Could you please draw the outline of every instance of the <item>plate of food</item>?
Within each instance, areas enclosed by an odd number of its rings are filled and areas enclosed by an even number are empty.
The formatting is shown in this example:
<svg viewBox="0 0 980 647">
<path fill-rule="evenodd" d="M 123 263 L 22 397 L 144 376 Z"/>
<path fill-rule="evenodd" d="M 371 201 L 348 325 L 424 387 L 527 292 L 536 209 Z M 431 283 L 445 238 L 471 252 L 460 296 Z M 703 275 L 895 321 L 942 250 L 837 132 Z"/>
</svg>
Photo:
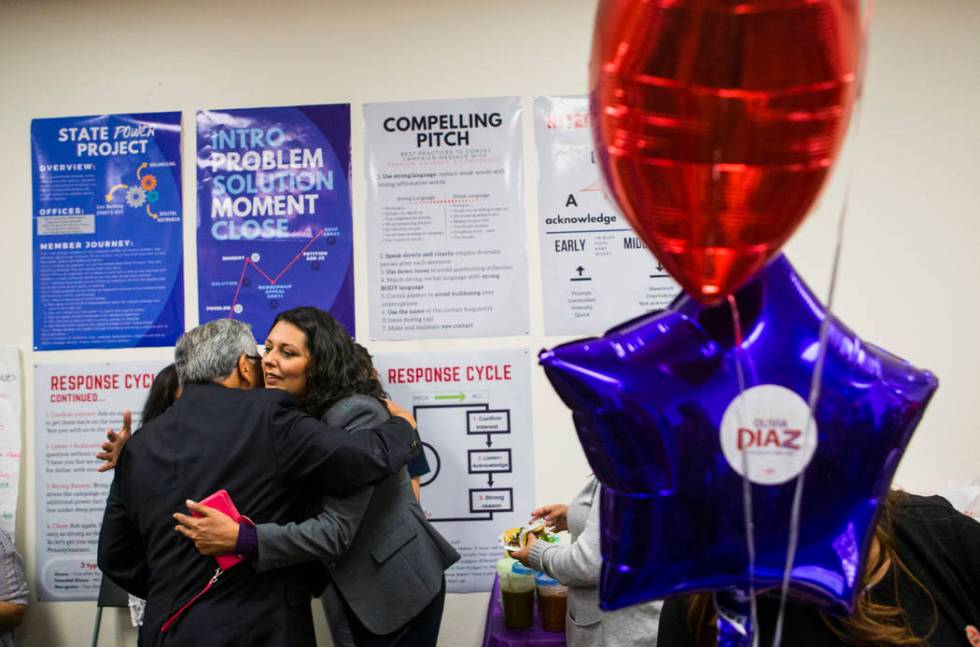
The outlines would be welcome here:
<svg viewBox="0 0 980 647">
<path fill-rule="evenodd" d="M 557 537 L 547 532 L 547 528 L 544 519 L 531 520 L 528 525 L 515 527 L 504 531 L 499 538 L 501 544 L 507 552 L 515 552 L 521 550 L 527 543 L 528 536 L 532 534 L 536 537 L 551 542 L 557 541 Z"/>
</svg>

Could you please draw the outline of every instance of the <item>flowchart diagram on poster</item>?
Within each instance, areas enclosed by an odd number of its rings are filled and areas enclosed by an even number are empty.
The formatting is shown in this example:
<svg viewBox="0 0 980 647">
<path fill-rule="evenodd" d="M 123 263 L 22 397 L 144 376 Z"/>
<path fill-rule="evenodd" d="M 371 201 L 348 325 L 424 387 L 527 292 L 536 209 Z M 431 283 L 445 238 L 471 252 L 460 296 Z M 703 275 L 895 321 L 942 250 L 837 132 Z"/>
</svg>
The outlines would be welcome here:
<svg viewBox="0 0 980 647">
<path fill-rule="evenodd" d="M 495 513 L 509 513 L 514 511 L 514 490 L 509 478 L 513 471 L 511 410 L 492 406 L 487 391 L 418 393 L 414 395 L 413 414 L 417 421 L 431 472 L 423 477 L 421 483 L 424 488 L 424 507 L 431 522 L 493 521 Z"/>
</svg>

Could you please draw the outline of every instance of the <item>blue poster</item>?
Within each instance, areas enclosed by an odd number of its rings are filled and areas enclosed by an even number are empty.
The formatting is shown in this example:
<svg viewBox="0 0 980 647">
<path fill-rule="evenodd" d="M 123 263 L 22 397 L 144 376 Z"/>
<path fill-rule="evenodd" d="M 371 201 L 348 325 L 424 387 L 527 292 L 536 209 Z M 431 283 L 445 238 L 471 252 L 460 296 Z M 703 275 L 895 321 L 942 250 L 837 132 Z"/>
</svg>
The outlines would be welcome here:
<svg viewBox="0 0 980 647">
<path fill-rule="evenodd" d="M 181 121 L 179 112 L 40 119 L 32 120 L 34 350 L 172 346 L 183 331 L 182 220 L 180 143 Z"/>
<path fill-rule="evenodd" d="M 198 219 L 197 228 L 199 299 L 199 318 L 202 323 L 225 316 L 250 323 L 258 341 L 264 339 L 277 312 L 308 304 L 330 312 L 354 334 L 354 316 L 351 191 L 350 184 L 350 104 L 311 106 L 204 111 L 197 114 L 198 168 Z"/>
</svg>

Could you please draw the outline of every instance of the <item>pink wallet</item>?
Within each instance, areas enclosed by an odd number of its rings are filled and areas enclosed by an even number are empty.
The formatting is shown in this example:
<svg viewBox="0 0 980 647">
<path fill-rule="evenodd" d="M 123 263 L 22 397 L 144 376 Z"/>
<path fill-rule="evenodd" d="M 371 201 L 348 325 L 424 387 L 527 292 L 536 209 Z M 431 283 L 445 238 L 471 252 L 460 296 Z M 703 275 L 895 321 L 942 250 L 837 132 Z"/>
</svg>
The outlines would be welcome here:
<svg viewBox="0 0 980 647">
<path fill-rule="evenodd" d="M 239 514 L 230 496 L 226 490 L 220 489 L 202 500 L 200 504 L 217 510 L 227 515 L 237 522 L 244 520 L 248 523 L 251 521 Z M 245 560 L 245 557 L 232 553 L 214 556 L 220 568 L 225 571 L 241 562 Z M 191 513 L 195 516 L 202 516 L 196 513 Z"/>
<path fill-rule="evenodd" d="M 210 590 L 212 586 L 216 583 L 223 572 L 247 559 L 239 554 L 230 553 L 214 557 L 220 567 L 204 588 L 181 607 L 161 626 L 161 632 L 167 632 L 198 599 Z M 217 510 L 227 515 L 237 522 L 255 525 L 252 521 L 239 513 L 227 491 L 222 489 L 201 500 L 200 504 Z M 198 517 L 203 516 L 192 511 L 193 516 Z"/>
</svg>

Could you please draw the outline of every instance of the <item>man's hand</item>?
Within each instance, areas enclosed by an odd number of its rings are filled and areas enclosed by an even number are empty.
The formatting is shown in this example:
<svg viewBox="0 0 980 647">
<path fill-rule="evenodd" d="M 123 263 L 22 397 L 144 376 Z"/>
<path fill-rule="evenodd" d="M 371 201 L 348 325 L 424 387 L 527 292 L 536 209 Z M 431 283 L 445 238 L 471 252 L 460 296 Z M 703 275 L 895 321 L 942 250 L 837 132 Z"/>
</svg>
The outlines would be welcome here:
<svg viewBox="0 0 980 647">
<path fill-rule="evenodd" d="M 561 504 L 552 504 L 539 507 L 531 512 L 532 519 L 543 519 L 548 527 L 552 528 L 554 532 L 560 532 L 568 529 L 567 522 L 567 514 L 568 506 Z"/>
<path fill-rule="evenodd" d="M 385 403 L 391 415 L 403 418 L 414 428 L 417 428 L 417 424 L 414 418 L 409 411 L 403 408 L 391 400 L 385 400 Z"/>
<path fill-rule="evenodd" d="M 209 556 L 221 555 L 234 552 L 237 543 L 239 528 L 239 523 L 224 513 L 188 499 L 185 504 L 191 512 L 202 516 L 195 517 L 176 512 L 173 517 L 178 523 L 175 530 L 194 542 L 196 548 L 202 555 Z"/>
<path fill-rule="evenodd" d="M 123 423 L 120 431 L 116 432 L 110 429 L 107 433 L 107 437 L 108 441 L 102 443 L 101 447 L 102 451 L 96 454 L 97 459 L 104 461 L 97 469 L 98 472 L 104 472 L 112 469 L 116 466 L 118 459 L 125 444 L 131 438 L 131 410 L 125 410 L 123 414 Z"/>
</svg>

